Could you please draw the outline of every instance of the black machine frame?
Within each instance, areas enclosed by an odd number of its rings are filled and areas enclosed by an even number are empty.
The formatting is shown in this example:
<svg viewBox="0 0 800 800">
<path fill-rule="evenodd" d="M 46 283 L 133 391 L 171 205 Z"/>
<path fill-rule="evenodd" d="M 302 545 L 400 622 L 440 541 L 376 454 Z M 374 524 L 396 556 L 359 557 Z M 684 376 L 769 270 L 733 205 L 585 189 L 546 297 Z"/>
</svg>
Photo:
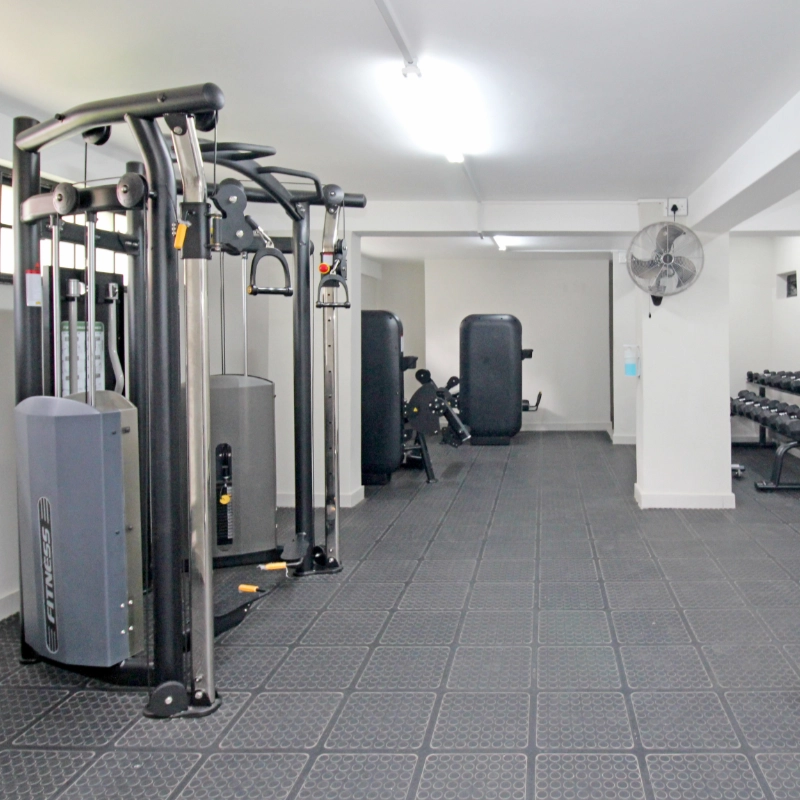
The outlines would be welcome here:
<svg viewBox="0 0 800 800">
<path fill-rule="evenodd" d="M 135 657 L 102 674 L 123 683 L 155 686 L 148 709 L 156 715 L 166 716 L 188 710 L 194 698 L 209 707 L 209 698 L 195 698 L 187 684 L 184 660 L 186 645 L 182 584 L 184 579 L 184 533 L 186 525 L 185 435 L 181 408 L 180 293 L 179 252 L 172 247 L 172 231 L 176 221 L 176 187 L 171 158 L 157 121 L 168 113 L 198 114 L 207 124 L 225 104 L 220 88 L 209 83 L 84 104 L 42 123 L 27 116 L 14 118 L 13 189 L 16 257 L 14 288 L 16 402 L 53 391 L 53 366 L 49 348 L 41 346 L 52 336 L 50 304 L 35 308 L 26 306 L 24 275 L 38 263 L 42 220 L 55 216 L 54 194 L 40 194 L 40 150 L 61 139 L 81 132 L 87 142 L 100 143 L 112 124 L 127 124 L 141 151 L 144 167 L 128 164 L 129 170 L 143 173 L 150 192 L 135 203 L 122 203 L 117 196 L 117 186 L 93 187 L 77 194 L 76 208 L 127 213 L 130 234 L 96 232 L 95 246 L 132 256 L 131 285 L 136 300 L 130 320 L 131 401 L 139 408 L 143 527 L 148 527 L 152 545 L 153 661 Z M 60 223 L 61 240 L 85 242 L 82 226 Z M 40 657 L 27 645 L 22 627 L 21 659 L 37 661 Z M 49 297 L 53 289 L 46 271 L 43 275 L 43 297 Z M 174 694 L 174 711 L 160 707 L 167 696 L 171 706 Z M 165 697 L 157 687 L 169 687 Z"/>
<path fill-rule="evenodd" d="M 39 239 L 58 235 L 61 241 L 84 243 L 91 230 L 95 246 L 131 257 L 129 287 L 134 299 L 128 325 L 130 400 L 138 408 L 142 527 L 145 541 L 153 546 L 145 565 L 150 571 L 153 618 L 152 658 L 133 657 L 111 669 L 76 668 L 122 684 L 154 686 L 146 712 L 153 716 L 208 713 L 219 705 L 215 690 L 187 679 L 186 652 L 195 650 L 195 639 L 209 639 L 208 630 L 187 631 L 185 619 L 189 482 L 187 471 L 187 435 L 181 389 L 180 258 L 198 263 L 209 258 L 214 222 L 208 213 L 201 160 L 229 168 L 257 186 L 243 189 L 249 202 L 279 204 L 292 221 L 292 237 L 268 238 L 249 217 L 247 225 L 269 242 L 277 255 L 293 254 L 295 265 L 293 340 L 294 344 L 296 533 L 295 576 L 341 569 L 320 559 L 314 531 L 312 472 L 312 318 L 310 206 L 325 206 L 329 215 L 344 207 L 365 207 L 365 196 L 329 192 L 312 173 L 258 164 L 255 159 L 274 155 L 274 148 L 233 143 L 198 143 L 194 130 L 212 131 L 225 100 L 219 87 L 209 83 L 84 104 L 42 123 L 28 116 L 14 118 L 13 193 L 16 258 L 14 278 L 16 403 L 37 395 L 54 394 L 56 374 L 48 342 L 53 336 L 52 300 L 35 309 L 26 305 L 25 274 L 39 262 Z M 88 144 L 105 144 L 114 124 L 126 124 L 140 150 L 143 163 L 129 162 L 118 184 L 79 188 L 61 183 L 50 193 L 40 192 L 40 150 L 61 139 L 80 133 Z M 125 212 L 128 220 L 128 233 L 107 232 L 62 221 L 61 217 L 78 211 L 90 218 L 98 211 Z M 193 185 L 174 178 L 173 159 L 158 122 L 163 117 L 172 133 L 181 170 L 194 157 Z M 260 293 L 254 279 L 259 252 L 265 248 L 251 237 L 243 248 L 231 243 L 232 252 L 254 252 L 249 292 Z M 312 191 L 291 191 L 282 184 L 278 176 L 309 180 Z M 24 662 L 43 659 L 26 643 L 24 627 L 21 632 L 21 657 Z M 189 222 L 187 243 L 173 246 L 173 235 Z M 42 272 L 43 298 L 51 298 L 50 274 Z M 243 619 L 246 606 L 221 624 L 229 626 Z M 343 254 L 339 254 L 343 275 L 329 278 L 346 289 Z M 338 307 L 327 293 L 328 303 L 317 300 L 317 307 Z M 289 295 L 286 259 L 287 288 L 261 291 Z M 184 195 L 178 218 L 178 194 Z"/>
</svg>

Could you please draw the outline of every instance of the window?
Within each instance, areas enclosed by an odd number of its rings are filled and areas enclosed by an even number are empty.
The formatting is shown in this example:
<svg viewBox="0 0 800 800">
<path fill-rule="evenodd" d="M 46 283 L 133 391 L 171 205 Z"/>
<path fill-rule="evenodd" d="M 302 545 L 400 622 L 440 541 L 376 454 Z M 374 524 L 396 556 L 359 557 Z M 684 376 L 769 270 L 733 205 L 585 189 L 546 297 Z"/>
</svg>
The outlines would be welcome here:
<svg viewBox="0 0 800 800">
<path fill-rule="evenodd" d="M 11 173 L 9 169 L 0 167 L 0 282 L 9 282 L 14 273 L 13 200 L 11 184 Z M 123 284 L 128 285 L 128 256 L 97 248 L 96 263 L 98 272 L 114 273 L 123 276 Z M 61 268 L 85 269 L 85 246 L 61 242 L 59 251 Z M 122 213 L 99 212 L 97 223 L 98 229 L 125 233 L 127 229 L 126 215 Z M 51 267 L 51 244 L 49 239 L 40 239 L 40 266 Z M 64 217 L 64 221 L 85 226 L 85 216 L 80 214 Z M 41 191 L 50 191 L 56 186 L 53 182 L 42 180 Z"/>
<path fill-rule="evenodd" d="M 10 170 L 0 168 L 0 273 L 13 274 L 14 268 L 13 216 L 13 205 Z"/>
<path fill-rule="evenodd" d="M 797 272 L 791 272 L 786 277 L 786 298 L 797 297 Z"/>
</svg>

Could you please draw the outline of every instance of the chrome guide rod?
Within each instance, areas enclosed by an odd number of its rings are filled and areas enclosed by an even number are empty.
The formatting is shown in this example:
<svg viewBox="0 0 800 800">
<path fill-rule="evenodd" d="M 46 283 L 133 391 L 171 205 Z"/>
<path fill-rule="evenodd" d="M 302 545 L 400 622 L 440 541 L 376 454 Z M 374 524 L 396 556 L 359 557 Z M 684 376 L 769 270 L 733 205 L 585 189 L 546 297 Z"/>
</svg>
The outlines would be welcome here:
<svg viewBox="0 0 800 800">
<path fill-rule="evenodd" d="M 339 564 L 339 456 L 337 360 L 337 314 L 334 305 L 336 290 L 334 285 L 322 289 L 323 317 L 323 359 L 325 486 L 325 547 L 327 564 Z M 322 261 L 330 267 L 334 266 L 336 245 L 339 237 L 339 224 L 341 205 L 326 205 L 321 252 Z"/>
<path fill-rule="evenodd" d="M 207 292 L 208 258 L 188 256 L 183 259 L 185 294 L 186 375 L 186 411 L 188 446 L 189 523 L 190 549 L 192 696 L 194 704 L 211 705 L 217 700 L 214 669 L 214 627 L 212 553 L 210 530 L 210 371 Z M 172 125 L 172 137 L 183 184 L 184 210 L 188 204 L 206 204 L 206 185 L 202 159 L 193 117 L 187 117 L 185 127 Z"/>
<path fill-rule="evenodd" d="M 245 377 L 249 375 L 248 366 L 248 338 L 247 315 L 247 289 L 248 283 L 247 266 L 248 252 L 243 252 L 241 257 L 242 261 L 242 310 L 243 320 L 242 324 L 243 328 L 243 374 Z"/>
<path fill-rule="evenodd" d="M 335 308 L 325 308 L 323 316 L 323 340 L 324 402 L 325 496 L 325 545 L 327 560 L 339 562 L 339 450 L 336 367 L 337 341 L 337 321 Z M 323 303 L 333 303 L 335 299 L 335 288 L 323 289 Z"/>
<path fill-rule="evenodd" d="M 96 366 L 95 362 L 96 354 L 95 338 L 96 304 L 96 212 L 87 212 L 86 217 L 86 321 L 85 325 L 86 357 L 86 402 L 94 407 L 96 403 Z"/>
<path fill-rule="evenodd" d="M 53 362 L 53 392 L 55 397 L 60 397 L 62 393 L 62 376 L 61 319 L 60 263 L 60 234 L 61 220 L 57 215 L 53 215 L 50 220 L 51 234 L 52 238 L 51 243 L 52 248 L 51 261 L 52 318 Z"/>
</svg>

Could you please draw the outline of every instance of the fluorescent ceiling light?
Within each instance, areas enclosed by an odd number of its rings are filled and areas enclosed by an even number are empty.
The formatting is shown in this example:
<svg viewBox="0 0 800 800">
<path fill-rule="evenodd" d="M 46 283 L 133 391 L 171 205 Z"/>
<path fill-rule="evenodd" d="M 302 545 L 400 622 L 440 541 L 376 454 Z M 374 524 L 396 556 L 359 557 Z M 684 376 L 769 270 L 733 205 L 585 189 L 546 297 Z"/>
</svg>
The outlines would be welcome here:
<svg viewBox="0 0 800 800">
<path fill-rule="evenodd" d="M 456 66 L 438 60 L 422 59 L 419 63 L 401 68 L 396 61 L 384 63 L 379 70 L 379 80 L 384 94 L 415 145 L 428 152 L 444 155 L 451 163 L 462 163 L 465 155 L 479 154 L 488 151 L 489 144 L 488 114 L 478 86 L 468 74 Z"/>
</svg>

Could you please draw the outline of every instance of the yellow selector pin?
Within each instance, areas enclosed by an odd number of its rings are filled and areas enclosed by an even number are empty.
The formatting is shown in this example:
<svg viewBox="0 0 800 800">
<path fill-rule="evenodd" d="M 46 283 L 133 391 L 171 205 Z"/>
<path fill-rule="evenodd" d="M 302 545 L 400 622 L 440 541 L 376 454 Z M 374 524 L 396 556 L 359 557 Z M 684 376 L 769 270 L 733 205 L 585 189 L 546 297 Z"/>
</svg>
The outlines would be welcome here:
<svg viewBox="0 0 800 800">
<path fill-rule="evenodd" d="M 175 230 L 174 245 L 174 249 L 181 250 L 184 245 L 188 229 L 188 223 L 182 221 L 178 222 Z"/>
<path fill-rule="evenodd" d="M 219 503 L 224 506 L 229 504 L 231 501 L 231 495 L 227 494 L 222 494 L 219 498 Z"/>
</svg>

